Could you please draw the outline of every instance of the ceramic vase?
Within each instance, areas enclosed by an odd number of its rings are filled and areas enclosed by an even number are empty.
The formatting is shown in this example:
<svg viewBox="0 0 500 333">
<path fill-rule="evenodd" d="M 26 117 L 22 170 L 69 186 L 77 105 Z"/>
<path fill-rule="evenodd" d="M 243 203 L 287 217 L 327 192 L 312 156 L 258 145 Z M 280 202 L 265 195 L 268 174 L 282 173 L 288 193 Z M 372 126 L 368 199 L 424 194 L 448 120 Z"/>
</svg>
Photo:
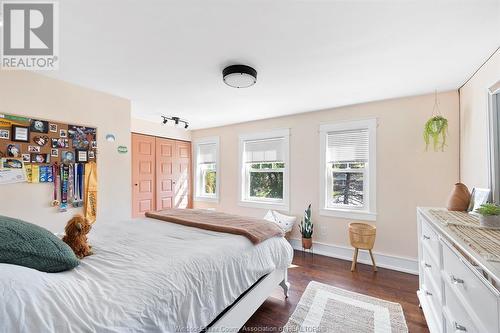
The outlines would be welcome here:
<svg viewBox="0 0 500 333">
<path fill-rule="evenodd" d="M 484 216 L 480 215 L 479 219 L 481 228 L 482 227 L 493 228 L 500 228 L 500 216 L 498 215 L 488 216 Z"/>
<path fill-rule="evenodd" d="M 312 246 L 312 238 L 302 238 L 302 247 L 305 249 L 310 249 Z"/>
<path fill-rule="evenodd" d="M 449 196 L 447 204 L 447 209 L 450 211 L 466 211 L 469 205 L 471 196 L 469 190 L 464 184 L 460 183 L 456 183 L 452 191 Z"/>
</svg>

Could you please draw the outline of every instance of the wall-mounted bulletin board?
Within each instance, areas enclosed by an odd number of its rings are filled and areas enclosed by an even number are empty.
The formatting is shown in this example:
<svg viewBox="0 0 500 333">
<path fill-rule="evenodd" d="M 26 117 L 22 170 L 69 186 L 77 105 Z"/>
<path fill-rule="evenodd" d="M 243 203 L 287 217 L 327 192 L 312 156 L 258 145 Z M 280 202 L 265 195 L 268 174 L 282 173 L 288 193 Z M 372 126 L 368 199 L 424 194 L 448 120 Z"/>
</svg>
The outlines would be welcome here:
<svg viewBox="0 0 500 333">
<path fill-rule="evenodd" d="M 53 206 L 58 206 L 63 203 L 73 202 L 73 207 L 80 207 L 83 199 L 81 194 L 83 187 L 82 183 L 86 165 L 90 162 L 97 162 L 97 143 L 96 138 L 97 132 L 96 128 L 9 114 L 0 114 L 0 185 L 9 183 L 22 182 L 26 181 L 30 183 L 54 183 L 54 189 Z"/>
</svg>

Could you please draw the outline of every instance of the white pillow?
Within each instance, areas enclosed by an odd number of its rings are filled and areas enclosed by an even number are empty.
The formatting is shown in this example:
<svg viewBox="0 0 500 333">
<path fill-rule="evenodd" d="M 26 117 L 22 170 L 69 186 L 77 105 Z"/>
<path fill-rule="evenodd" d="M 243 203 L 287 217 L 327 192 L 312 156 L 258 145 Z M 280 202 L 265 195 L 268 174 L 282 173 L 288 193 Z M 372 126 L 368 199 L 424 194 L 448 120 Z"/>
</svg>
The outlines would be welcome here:
<svg viewBox="0 0 500 333">
<path fill-rule="evenodd" d="M 298 217 L 294 216 L 290 216 L 282 214 L 276 211 L 273 211 L 269 210 L 265 216 L 264 219 L 268 221 L 273 222 L 277 224 L 286 232 L 287 232 L 291 231 Z"/>
<path fill-rule="evenodd" d="M 268 211 L 264 217 L 263 219 L 268 221 L 271 222 L 277 223 L 277 222 L 274 216 L 272 211 L 270 210 L 268 210 Z"/>
</svg>

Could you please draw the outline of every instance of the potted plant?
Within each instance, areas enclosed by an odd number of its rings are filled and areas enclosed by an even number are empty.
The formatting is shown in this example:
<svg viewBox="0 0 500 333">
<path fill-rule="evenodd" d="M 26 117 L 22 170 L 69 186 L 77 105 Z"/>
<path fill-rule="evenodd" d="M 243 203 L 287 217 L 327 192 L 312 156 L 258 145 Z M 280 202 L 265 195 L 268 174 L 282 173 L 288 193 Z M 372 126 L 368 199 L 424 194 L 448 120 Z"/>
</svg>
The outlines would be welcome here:
<svg viewBox="0 0 500 333">
<path fill-rule="evenodd" d="M 312 246 L 313 222 L 312 224 L 311 217 L 311 205 L 310 203 L 308 207 L 305 211 L 304 214 L 304 218 L 301 222 L 299 226 L 300 231 L 302 235 L 302 245 L 304 249 L 310 249 Z"/>
<path fill-rule="evenodd" d="M 476 211 L 480 216 L 480 225 L 484 227 L 496 228 L 500 228 L 500 206 L 491 203 L 487 203 L 480 206 Z"/>
<path fill-rule="evenodd" d="M 425 125 L 423 134 L 426 145 L 426 149 L 427 151 L 432 139 L 434 151 L 438 151 L 439 148 L 443 152 L 446 145 L 446 139 L 448 128 L 448 120 L 440 115 L 436 115 L 431 118 L 427 121 Z"/>
</svg>

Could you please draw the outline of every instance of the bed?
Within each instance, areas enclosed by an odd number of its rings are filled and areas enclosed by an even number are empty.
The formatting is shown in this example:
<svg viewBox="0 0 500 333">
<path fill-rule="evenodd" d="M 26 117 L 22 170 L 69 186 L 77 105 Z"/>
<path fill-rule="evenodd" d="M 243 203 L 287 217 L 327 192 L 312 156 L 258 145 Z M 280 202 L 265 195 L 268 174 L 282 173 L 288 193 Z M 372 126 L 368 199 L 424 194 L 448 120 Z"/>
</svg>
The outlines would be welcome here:
<svg viewBox="0 0 500 333">
<path fill-rule="evenodd" d="M 0 332 L 168 332 L 237 331 L 279 283 L 287 292 L 286 271 L 292 260 L 293 250 L 284 237 L 275 237 L 255 245 L 242 236 L 200 229 L 156 220 L 148 218 L 116 222 L 100 221 L 88 236 L 95 254 L 84 259 L 78 267 L 70 271 L 52 274 L 14 265 L 0 264 Z"/>
</svg>

